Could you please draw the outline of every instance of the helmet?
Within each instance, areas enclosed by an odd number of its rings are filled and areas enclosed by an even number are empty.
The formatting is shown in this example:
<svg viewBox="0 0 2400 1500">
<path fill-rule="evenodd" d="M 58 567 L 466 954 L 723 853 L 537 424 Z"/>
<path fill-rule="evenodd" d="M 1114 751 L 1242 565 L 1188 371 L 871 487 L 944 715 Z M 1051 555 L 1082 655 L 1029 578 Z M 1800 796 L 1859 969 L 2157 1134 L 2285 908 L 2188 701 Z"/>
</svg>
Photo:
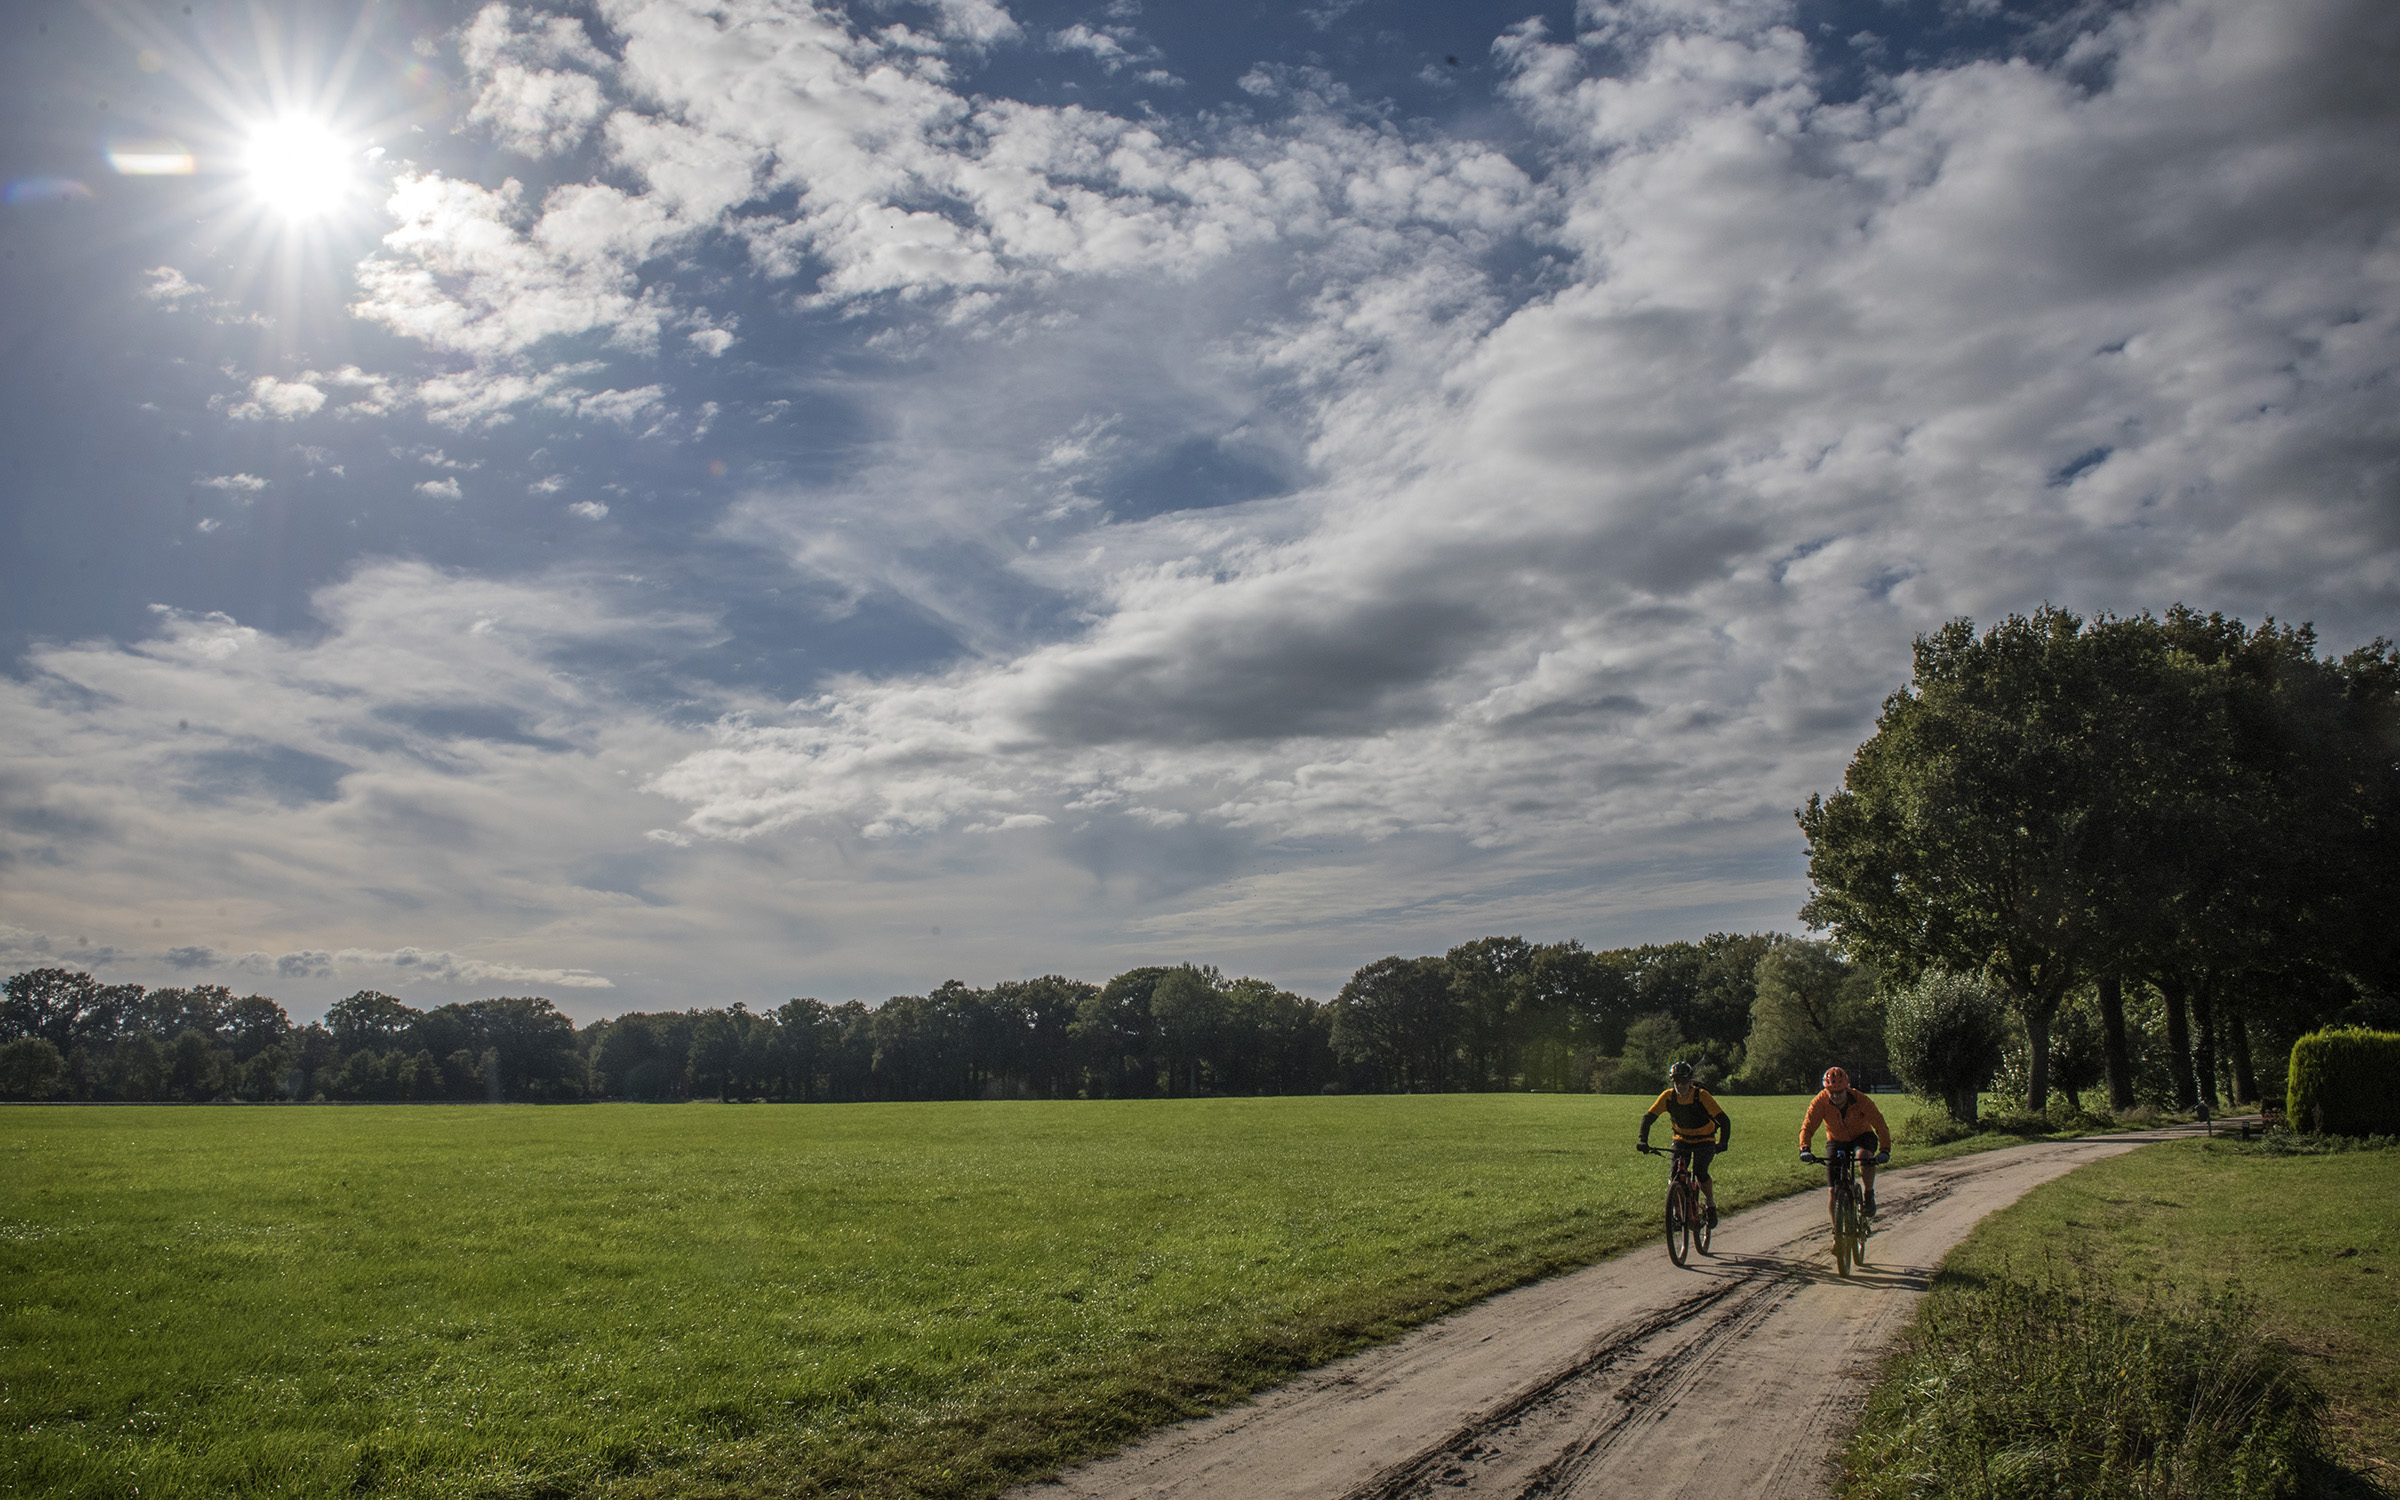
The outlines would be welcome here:
<svg viewBox="0 0 2400 1500">
<path fill-rule="evenodd" d="M 1687 1061 L 1679 1060 L 1673 1063 L 1669 1071 L 1669 1081 L 1678 1085 L 1691 1081 L 1695 1075 L 1692 1064 Z"/>
<path fill-rule="evenodd" d="M 1823 1087 L 1829 1090 L 1841 1089 L 1846 1090 L 1850 1085 L 1849 1076 L 1843 1068 L 1837 1065 L 1828 1068 L 1823 1075 L 1822 1082 Z"/>
</svg>

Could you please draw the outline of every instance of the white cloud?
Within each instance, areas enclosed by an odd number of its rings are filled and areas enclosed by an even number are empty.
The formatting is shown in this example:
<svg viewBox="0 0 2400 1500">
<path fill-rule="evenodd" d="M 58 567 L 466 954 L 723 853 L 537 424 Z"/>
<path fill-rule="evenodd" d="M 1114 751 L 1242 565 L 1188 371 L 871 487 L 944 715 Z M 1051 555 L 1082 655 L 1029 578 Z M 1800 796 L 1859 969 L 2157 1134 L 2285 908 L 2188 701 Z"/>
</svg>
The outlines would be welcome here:
<svg viewBox="0 0 2400 1500">
<path fill-rule="evenodd" d="M 328 400 L 325 391 L 308 380 L 284 381 L 272 376 L 258 376 L 248 387 L 249 399 L 226 407 L 226 415 L 236 420 L 252 421 L 273 420 L 295 420 L 321 410 Z"/>
<path fill-rule="evenodd" d="M 1082 22 L 1078 22 L 1051 35 L 1052 47 L 1062 51 L 1078 51 L 1087 53 L 1107 71 L 1112 74 L 1133 63 L 1150 59 L 1156 55 L 1153 49 L 1142 48 L 1137 41 L 1133 50 L 1124 43 L 1134 38 L 1130 28 L 1106 28 L 1097 30 Z"/>
<path fill-rule="evenodd" d="M 592 43 L 582 24 L 570 17 L 520 12 L 503 3 L 485 6 L 460 35 L 459 53 L 480 93 L 466 115 L 469 123 L 488 127 L 503 146 L 535 158 L 573 149 L 606 110 L 606 98 L 595 74 L 606 75 L 613 65 Z"/>
<path fill-rule="evenodd" d="M 586 500 L 572 503 L 566 508 L 573 514 L 587 520 L 597 521 L 605 518 L 609 513 L 609 507 L 603 502 Z"/>
<path fill-rule="evenodd" d="M 1021 35 L 1021 28 L 1004 7 L 993 0 L 928 0 L 937 15 L 937 30 L 943 36 L 980 49 Z"/>
<path fill-rule="evenodd" d="M 813 273 L 820 297 L 966 293 L 1057 273 L 1191 272 L 1245 246 L 1326 232 L 1333 212 L 1370 224 L 1436 221 L 1479 231 L 1520 221 L 1531 185 L 1500 152 L 1456 143 L 1410 144 L 1394 133 L 1307 113 L 1282 131 L 1234 130 L 1215 154 L 1139 123 L 1092 112 L 972 99 L 945 86 L 945 70 L 905 28 L 862 34 L 832 13 L 739 0 L 729 10 L 689 0 L 617 0 L 601 10 L 623 55 L 616 72 L 641 107 L 621 107 L 606 120 L 608 155 L 642 190 L 595 182 L 562 184 L 534 208 L 514 179 L 493 190 L 420 172 L 398 178 L 385 254 L 361 265 L 358 314 L 432 346 L 493 362 L 559 338 L 601 332 L 626 349 L 651 350 L 668 312 L 659 288 L 642 285 L 640 267 L 706 234 L 734 235 L 771 277 Z M 1007 33 L 977 6 L 946 7 L 947 33 L 977 44 Z M 1135 57 L 1111 35 L 1082 28 L 1073 45 Z M 789 215 L 751 210 L 777 192 L 797 196 Z"/>
<path fill-rule="evenodd" d="M 461 499 L 462 489 L 456 477 L 445 477 L 437 480 L 420 481 L 413 487 L 414 493 L 427 498 L 455 500 Z"/>
<path fill-rule="evenodd" d="M 400 975 L 403 983 L 413 978 L 448 986 L 482 987 L 496 984 L 575 989 L 612 989 L 612 980 L 585 970 L 537 967 L 460 957 L 450 952 L 403 947 L 386 952 L 345 949 L 330 955 L 333 962 L 348 970 L 363 967 L 387 969 Z"/>
<path fill-rule="evenodd" d="M 151 282 L 144 290 L 144 295 L 151 300 L 175 305 L 188 297 L 205 295 L 205 289 L 185 278 L 179 270 L 170 266 L 161 265 L 144 272 Z"/>
<path fill-rule="evenodd" d="M 234 493 L 254 494 L 269 487 L 270 481 L 247 473 L 238 473 L 194 480 L 195 487 Z"/>
<path fill-rule="evenodd" d="M 490 72 L 468 117 L 471 122 L 489 126 L 501 143 L 523 154 L 537 157 L 566 151 L 578 144 L 606 110 L 606 102 L 597 80 L 583 73 L 544 69 L 530 69 L 503 63 Z"/>
<path fill-rule="evenodd" d="M 631 390 L 607 390 L 587 395 L 579 394 L 573 399 L 572 406 L 577 415 L 588 419 L 603 420 L 629 428 L 661 408 L 664 401 L 663 387 L 652 385 Z"/>
</svg>

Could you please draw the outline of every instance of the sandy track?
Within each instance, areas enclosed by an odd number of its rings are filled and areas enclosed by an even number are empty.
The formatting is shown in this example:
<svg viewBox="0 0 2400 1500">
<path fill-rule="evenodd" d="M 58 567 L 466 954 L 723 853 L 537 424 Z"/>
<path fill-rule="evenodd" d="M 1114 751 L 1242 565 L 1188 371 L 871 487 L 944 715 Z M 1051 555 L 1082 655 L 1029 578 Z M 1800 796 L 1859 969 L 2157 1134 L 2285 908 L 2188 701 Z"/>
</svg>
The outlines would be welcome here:
<svg viewBox="0 0 2400 1500">
<path fill-rule="evenodd" d="M 1015 1492 L 1015 1500 L 1154 1500 L 1199 1496 L 1373 1500 L 1442 1496 L 1564 1499 L 1622 1493 L 1631 1475 L 1646 1496 L 1817 1497 L 1830 1490 L 1829 1454 L 1864 1402 L 1876 1354 L 1906 1325 L 1939 1260 L 1981 1217 L 2073 1168 L 2185 1131 L 2169 1130 L 2009 1148 L 1885 1174 L 1878 1183 L 1882 1212 L 1865 1267 L 1847 1280 L 1834 1275 L 1822 1193 L 1806 1193 L 1724 1219 L 1708 1256 L 1676 1269 L 1658 1241 L 1614 1260 L 1497 1296 L 1387 1344 L 1309 1373 L 1238 1407 L 1165 1430 L 1109 1457 Z"/>
</svg>

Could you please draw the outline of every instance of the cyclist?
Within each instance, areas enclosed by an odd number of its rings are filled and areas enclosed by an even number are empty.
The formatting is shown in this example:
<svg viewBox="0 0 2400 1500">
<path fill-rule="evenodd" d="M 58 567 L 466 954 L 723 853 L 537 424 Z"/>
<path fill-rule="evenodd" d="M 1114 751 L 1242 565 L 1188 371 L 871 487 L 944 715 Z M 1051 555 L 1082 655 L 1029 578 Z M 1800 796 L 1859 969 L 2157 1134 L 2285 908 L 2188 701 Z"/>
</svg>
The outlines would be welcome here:
<svg viewBox="0 0 2400 1500">
<path fill-rule="evenodd" d="M 1712 1229 L 1717 1221 L 1709 1166 L 1714 1154 L 1730 1148 L 1730 1119 L 1712 1096 L 1696 1084 L 1693 1066 L 1687 1061 L 1676 1061 L 1670 1069 L 1669 1087 L 1661 1093 L 1641 1120 L 1639 1146 L 1647 1149 L 1653 1122 L 1662 1113 L 1669 1115 L 1674 1139 L 1674 1156 L 1689 1159 L 1690 1167 L 1705 1196 L 1707 1223 Z"/>
<path fill-rule="evenodd" d="M 1823 1088 L 1808 1107 L 1800 1131 L 1800 1156 L 1809 1159 L 1812 1136 L 1821 1123 L 1828 1137 L 1828 1186 L 1839 1182 L 1841 1159 L 1857 1152 L 1862 1141 L 1879 1142 L 1881 1155 L 1869 1155 L 1860 1159 L 1865 1213 L 1871 1217 L 1877 1212 L 1874 1185 L 1876 1163 L 1888 1158 L 1893 1135 L 1876 1105 L 1867 1095 L 1851 1088 L 1847 1071 L 1838 1065 L 1827 1068 L 1822 1078 Z M 1829 1214 L 1834 1202 L 1829 1191 Z"/>
</svg>

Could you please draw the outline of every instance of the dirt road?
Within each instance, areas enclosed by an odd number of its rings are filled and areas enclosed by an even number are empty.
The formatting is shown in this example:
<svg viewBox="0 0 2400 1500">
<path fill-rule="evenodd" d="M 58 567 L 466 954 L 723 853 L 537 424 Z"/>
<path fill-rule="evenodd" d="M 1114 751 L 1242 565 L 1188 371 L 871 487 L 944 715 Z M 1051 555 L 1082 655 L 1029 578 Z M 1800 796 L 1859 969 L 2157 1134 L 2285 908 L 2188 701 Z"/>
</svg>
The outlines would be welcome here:
<svg viewBox="0 0 2400 1500">
<path fill-rule="evenodd" d="M 1014 1500 L 1165 1500 L 1176 1497 L 1402 1500 L 1406 1497 L 1616 1497 L 1632 1482 L 1645 1497 L 1817 1497 L 1829 1492 L 1829 1455 L 1864 1401 L 1876 1353 L 1906 1325 L 1939 1260 L 1984 1215 L 2064 1172 L 2183 1130 L 2014 1147 L 1886 1174 L 1878 1184 L 1882 1212 L 1865 1267 L 1845 1281 L 1833 1273 L 1822 1193 L 1803 1194 L 1724 1219 L 1712 1254 L 1678 1270 L 1658 1242 L 1611 1261 L 1507 1293 L 1270 1391 L 1250 1403 L 1158 1433 L 1117 1454 L 1015 1493 Z"/>
</svg>

